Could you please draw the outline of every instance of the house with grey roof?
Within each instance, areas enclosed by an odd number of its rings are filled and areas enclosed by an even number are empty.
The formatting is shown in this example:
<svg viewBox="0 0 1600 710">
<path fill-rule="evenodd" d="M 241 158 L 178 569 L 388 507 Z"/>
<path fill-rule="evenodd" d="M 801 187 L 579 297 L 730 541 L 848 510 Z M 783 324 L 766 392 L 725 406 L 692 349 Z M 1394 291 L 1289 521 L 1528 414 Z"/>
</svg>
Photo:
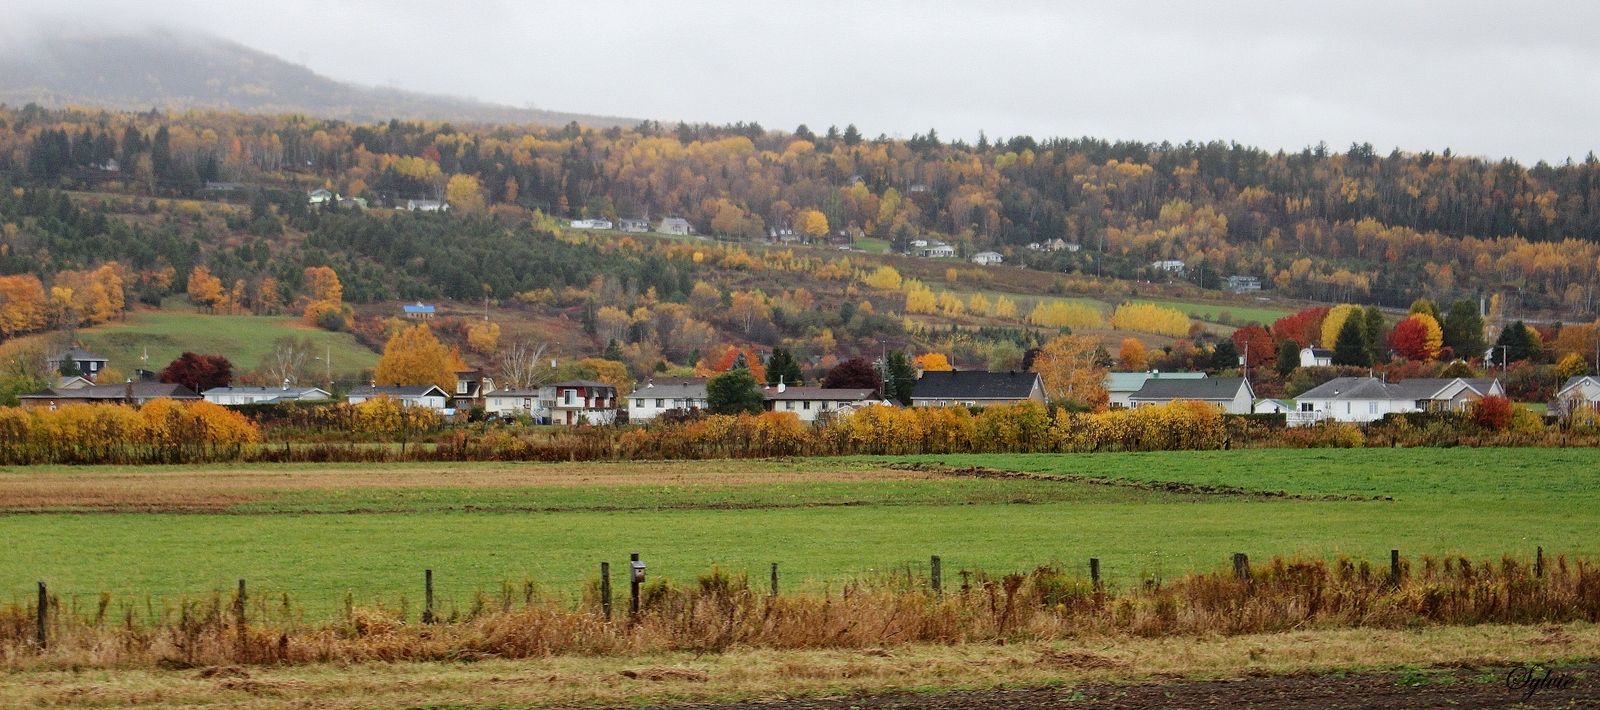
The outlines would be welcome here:
<svg viewBox="0 0 1600 710">
<path fill-rule="evenodd" d="M 707 408 L 707 378 L 664 378 L 660 381 L 652 379 L 627 397 L 628 422 L 633 423 L 644 423 L 652 420 L 664 412 L 673 411 L 703 410 Z"/>
<path fill-rule="evenodd" d="M 485 396 L 485 411 L 500 416 L 528 416 L 540 423 L 549 423 L 556 400 L 556 389 L 552 386 L 523 389 L 499 389 L 488 392 Z"/>
<path fill-rule="evenodd" d="M 275 404 L 297 401 L 328 400 L 331 395 L 325 390 L 315 387 L 291 387 L 286 385 L 281 387 L 220 387 L 208 389 L 201 394 L 207 402 L 222 405 Z"/>
<path fill-rule="evenodd" d="M 369 385 L 354 388 L 346 394 L 347 403 L 354 405 L 373 399 L 386 396 L 396 399 L 404 406 L 421 406 L 443 411 L 448 407 L 450 395 L 441 388 L 435 385 L 399 386 L 384 386 Z"/>
<path fill-rule="evenodd" d="M 1248 414 L 1252 412 L 1255 394 L 1248 381 L 1243 378 L 1215 378 L 1193 379 L 1153 378 L 1145 381 L 1140 390 L 1129 396 L 1130 405 L 1135 408 L 1146 406 L 1161 405 L 1181 400 L 1206 402 L 1220 406 L 1227 414 Z"/>
<path fill-rule="evenodd" d="M 797 386 L 793 387 L 781 384 L 763 389 L 764 407 L 767 411 L 794 413 L 801 421 L 811 422 L 824 417 L 852 411 L 857 408 L 881 402 L 875 389 L 852 389 Z"/>
<path fill-rule="evenodd" d="M 926 371 L 916 381 L 912 396 L 912 406 L 984 406 L 1017 403 L 1026 400 L 1033 400 L 1043 404 L 1046 398 L 1039 375 L 1031 372 L 947 371 Z"/>
<path fill-rule="evenodd" d="M 1298 416 L 1291 416 L 1290 425 L 1308 425 L 1324 419 L 1350 423 L 1367 423 L 1380 419 L 1387 414 L 1432 411 L 1463 411 L 1473 402 L 1486 396 L 1505 396 L 1505 391 L 1498 378 L 1414 378 L 1391 383 L 1375 377 L 1339 377 L 1297 396 Z"/>
<path fill-rule="evenodd" d="M 675 218 L 669 217 L 661 220 L 658 227 L 657 231 L 664 234 L 681 235 L 688 235 L 692 233 L 692 227 L 687 220 L 680 218 Z"/>
<path fill-rule="evenodd" d="M 59 373 L 64 363 L 71 362 L 82 376 L 92 381 L 96 380 L 100 371 L 104 370 L 109 362 L 107 358 L 95 354 L 80 347 L 72 347 L 66 351 L 46 357 L 46 363 L 52 373 Z"/>
<path fill-rule="evenodd" d="M 1109 397 L 1109 406 L 1113 408 L 1124 408 L 1131 407 L 1130 397 L 1141 389 L 1147 380 L 1155 378 L 1180 379 L 1202 379 L 1206 377 L 1205 372 L 1167 372 L 1152 371 L 1148 372 L 1113 372 L 1106 375 L 1104 385 Z"/>
<path fill-rule="evenodd" d="M 153 382 L 126 382 L 119 384 L 92 385 L 60 390 L 52 388 L 18 396 L 21 406 L 30 409 L 54 409 L 71 404 L 125 404 L 141 406 L 150 401 L 163 398 L 188 401 L 202 398 L 192 390 L 181 384 Z"/>
<path fill-rule="evenodd" d="M 1548 411 L 1559 416 L 1568 416 L 1581 410 L 1600 411 L 1600 377 L 1592 376 L 1575 376 L 1568 379 L 1558 392 L 1554 401 Z"/>
</svg>

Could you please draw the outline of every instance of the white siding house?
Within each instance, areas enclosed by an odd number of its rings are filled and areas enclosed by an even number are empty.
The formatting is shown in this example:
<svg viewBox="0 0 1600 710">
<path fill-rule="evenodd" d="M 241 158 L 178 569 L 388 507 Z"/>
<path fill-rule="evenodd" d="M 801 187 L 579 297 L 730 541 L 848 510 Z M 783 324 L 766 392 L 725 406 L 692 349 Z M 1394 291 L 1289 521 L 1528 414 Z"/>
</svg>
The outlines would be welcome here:
<svg viewBox="0 0 1600 710">
<path fill-rule="evenodd" d="M 1505 392 L 1499 380 L 1494 378 L 1416 378 L 1393 383 L 1370 377 L 1343 377 L 1334 379 L 1298 396 L 1299 417 L 1291 417 L 1290 424 L 1303 425 L 1326 419 L 1349 423 L 1368 423 L 1383 418 L 1386 414 L 1430 411 L 1462 411 L 1479 398 L 1491 395 L 1504 396 Z"/>
<path fill-rule="evenodd" d="M 975 254 L 971 259 L 972 262 L 981 265 L 990 265 L 1003 263 L 1004 257 L 1000 253 L 991 251 L 986 251 Z"/>
<path fill-rule="evenodd" d="M 518 390 L 493 390 L 485 395 L 485 411 L 503 417 L 529 416 L 542 423 L 547 422 L 551 419 L 556 396 L 555 387 L 543 387 L 545 388 Z"/>
<path fill-rule="evenodd" d="M 1172 378 L 1148 379 L 1139 391 L 1128 397 L 1132 407 L 1166 404 L 1175 401 L 1202 401 L 1217 405 L 1229 414 L 1248 414 L 1253 411 L 1254 393 L 1247 380 L 1238 378 L 1173 379 Z"/>
<path fill-rule="evenodd" d="M 818 387 L 790 387 L 780 385 L 764 388 L 765 408 L 769 411 L 793 413 L 803 422 L 812 422 L 823 416 L 851 411 L 880 401 L 874 389 L 830 389 Z"/>
<path fill-rule="evenodd" d="M 650 421 L 664 412 L 677 410 L 706 409 L 707 405 L 706 378 L 681 378 L 657 383 L 652 380 L 626 397 L 629 423 L 641 423 Z"/>
<path fill-rule="evenodd" d="M 347 403 L 357 404 L 383 396 L 388 396 L 398 400 L 405 406 L 422 406 L 442 411 L 447 409 L 450 397 L 442 388 L 432 385 L 408 386 L 369 386 L 356 387 L 346 395 Z"/>
<path fill-rule="evenodd" d="M 207 390 L 201 394 L 207 402 L 223 405 L 272 404 L 294 401 L 328 400 L 331 394 L 319 388 L 311 387 L 220 387 Z"/>
</svg>

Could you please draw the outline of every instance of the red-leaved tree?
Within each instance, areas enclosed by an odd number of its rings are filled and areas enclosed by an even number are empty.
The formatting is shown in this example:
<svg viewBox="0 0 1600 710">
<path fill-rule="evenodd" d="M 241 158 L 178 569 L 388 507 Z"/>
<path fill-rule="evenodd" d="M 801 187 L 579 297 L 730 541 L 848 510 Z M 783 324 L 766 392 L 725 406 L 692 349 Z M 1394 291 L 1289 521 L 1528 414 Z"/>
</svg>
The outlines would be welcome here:
<svg viewBox="0 0 1600 710">
<path fill-rule="evenodd" d="M 1253 368 L 1274 362 L 1277 355 L 1277 345 L 1272 336 L 1266 329 L 1259 325 L 1252 324 L 1236 330 L 1232 337 L 1238 351 L 1242 356 L 1248 352 L 1248 365 Z"/>
<path fill-rule="evenodd" d="M 1274 322 L 1272 330 L 1279 341 L 1286 339 L 1292 340 L 1301 347 L 1316 346 L 1320 345 L 1322 336 L 1322 324 L 1331 308 L 1325 306 L 1306 309 L 1292 315 L 1281 318 Z"/>
<path fill-rule="evenodd" d="M 1513 404 L 1507 397 L 1493 395 L 1483 397 L 1473 404 L 1470 411 L 1469 420 L 1473 425 L 1486 429 L 1497 431 L 1502 431 L 1509 427 L 1513 417 Z"/>
<path fill-rule="evenodd" d="M 159 376 L 160 382 L 181 384 L 199 393 L 211 388 L 228 386 L 232 376 L 232 364 L 224 356 L 200 355 L 190 352 L 185 352 L 160 372 Z"/>
<path fill-rule="evenodd" d="M 822 386 L 826 388 L 855 389 L 877 389 L 881 382 L 879 374 L 866 360 L 858 357 L 846 361 L 831 369 L 824 379 Z"/>
<path fill-rule="evenodd" d="M 1415 319 L 1407 318 L 1396 325 L 1390 334 L 1389 343 L 1391 348 L 1407 359 L 1421 361 L 1428 360 L 1433 354 L 1428 345 L 1426 328 L 1424 324 Z"/>
</svg>

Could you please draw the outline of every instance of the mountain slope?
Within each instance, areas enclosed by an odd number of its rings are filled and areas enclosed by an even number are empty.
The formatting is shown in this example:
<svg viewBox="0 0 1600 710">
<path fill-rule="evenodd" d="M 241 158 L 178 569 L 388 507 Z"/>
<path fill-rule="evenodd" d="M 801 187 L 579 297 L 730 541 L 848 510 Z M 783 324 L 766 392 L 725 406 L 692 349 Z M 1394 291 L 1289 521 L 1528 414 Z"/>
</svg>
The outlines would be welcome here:
<svg viewBox="0 0 1600 710">
<path fill-rule="evenodd" d="M 46 106 L 83 105 L 129 110 L 211 108 L 258 113 L 302 113 L 326 118 L 359 121 L 385 121 L 391 118 L 503 123 L 561 125 L 574 121 L 594 128 L 637 124 L 637 119 L 517 108 L 467 99 L 382 88 L 370 88 L 340 82 L 258 50 L 218 38 L 158 31 L 140 35 L 102 36 L 57 34 L 40 38 L 0 53 L 0 101 L 16 105 L 32 102 Z"/>
</svg>

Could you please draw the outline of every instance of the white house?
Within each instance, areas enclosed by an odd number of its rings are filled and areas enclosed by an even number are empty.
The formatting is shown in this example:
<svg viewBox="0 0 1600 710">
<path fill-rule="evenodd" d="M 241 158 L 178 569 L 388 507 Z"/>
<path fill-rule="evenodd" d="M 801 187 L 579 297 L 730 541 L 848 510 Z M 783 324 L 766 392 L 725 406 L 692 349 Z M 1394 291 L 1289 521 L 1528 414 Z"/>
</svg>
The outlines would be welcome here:
<svg viewBox="0 0 1600 710">
<path fill-rule="evenodd" d="M 1261 286 L 1259 278 L 1254 276 L 1238 275 L 1228 276 L 1226 289 L 1238 293 L 1250 291 L 1261 291 Z"/>
<path fill-rule="evenodd" d="M 422 406 L 441 411 L 447 409 L 450 395 L 441 388 L 434 385 L 402 386 L 378 386 L 368 385 L 352 389 L 346 396 L 347 402 L 353 405 L 383 396 L 388 396 L 398 400 L 403 406 Z"/>
<path fill-rule="evenodd" d="M 1293 400 L 1277 399 L 1261 399 L 1256 402 L 1254 406 L 1253 413 L 1258 414 L 1289 414 L 1297 411 L 1297 405 Z"/>
<path fill-rule="evenodd" d="M 990 265 L 1003 263 L 1004 257 L 1000 253 L 991 251 L 986 251 L 975 254 L 971 259 L 972 262 L 981 265 Z"/>
<path fill-rule="evenodd" d="M 648 220 L 623 218 L 618 220 L 618 229 L 625 232 L 648 232 L 650 228 L 650 224 Z"/>
<path fill-rule="evenodd" d="M 528 415 L 543 424 L 551 420 L 557 392 L 553 386 L 535 389 L 509 390 L 493 390 L 485 395 L 485 411 L 503 417 Z"/>
<path fill-rule="evenodd" d="M 1185 261 L 1177 260 L 1160 260 L 1152 263 L 1151 266 L 1158 270 L 1172 272 L 1176 273 L 1181 276 L 1185 273 L 1186 267 Z"/>
<path fill-rule="evenodd" d="M 1254 393 L 1248 381 L 1243 378 L 1225 378 L 1179 379 L 1165 377 L 1147 379 L 1140 390 L 1129 397 L 1130 405 L 1135 408 L 1145 406 L 1160 405 L 1179 400 L 1207 402 L 1219 406 L 1228 414 L 1248 414 L 1253 411 Z"/>
<path fill-rule="evenodd" d="M 1300 367 L 1326 367 L 1332 365 L 1333 351 L 1324 348 L 1312 346 L 1303 348 L 1300 353 Z"/>
<path fill-rule="evenodd" d="M 692 228 L 688 221 L 681 218 L 669 218 L 662 219 L 656 231 L 661 233 L 675 235 L 688 235 L 692 233 Z"/>
<path fill-rule="evenodd" d="M 1340 377 L 1297 396 L 1298 416 L 1291 416 L 1290 425 L 1308 425 L 1324 419 L 1350 423 L 1368 423 L 1382 418 L 1385 414 L 1430 411 L 1462 411 L 1475 401 L 1485 396 L 1505 396 L 1504 388 L 1497 378 L 1417 378 L 1390 383 L 1374 377 Z"/>
<path fill-rule="evenodd" d="M 443 211 L 448 211 L 449 205 L 439 200 L 423 200 L 413 199 L 406 202 L 405 209 L 412 211 L 436 212 Z"/>
<path fill-rule="evenodd" d="M 879 402 L 874 389 L 832 389 L 817 387 L 789 387 L 780 383 L 776 386 L 764 388 L 765 407 L 768 411 L 785 412 L 796 414 L 802 422 L 812 422 L 825 415 L 852 411 L 856 408 Z"/>
<path fill-rule="evenodd" d="M 596 218 L 598 219 L 587 219 L 573 220 L 569 223 L 571 228 L 580 229 L 611 229 L 614 225 L 610 220 Z"/>
<path fill-rule="evenodd" d="M 316 387 L 284 387 L 219 387 L 206 390 L 201 394 L 206 401 L 219 405 L 273 404 L 294 401 L 328 400 L 331 393 Z"/>
<path fill-rule="evenodd" d="M 323 188 L 319 188 L 308 192 L 308 204 L 312 206 L 319 206 L 337 199 L 337 195 L 331 191 Z"/>
<path fill-rule="evenodd" d="M 664 378 L 660 381 L 651 380 L 627 397 L 628 421 L 633 424 L 651 421 L 663 412 L 676 410 L 685 411 L 693 409 L 707 409 L 706 378 Z"/>
<path fill-rule="evenodd" d="M 1569 379 L 1558 392 L 1553 405 L 1550 409 L 1551 413 L 1566 416 L 1583 409 L 1600 410 L 1600 377 L 1592 376 L 1574 376 Z"/>
<path fill-rule="evenodd" d="M 575 380 L 552 384 L 555 395 L 551 419 L 554 424 L 575 425 L 581 423 L 600 425 L 614 423 L 619 405 L 616 388 L 601 382 L 582 380 Z"/>
<path fill-rule="evenodd" d="M 1176 379 L 1202 379 L 1206 377 L 1205 372 L 1125 372 L 1107 373 L 1104 384 L 1109 397 L 1109 406 L 1113 408 L 1124 408 L 1131 407 L 1130 397 L 1141 389 L 1147 380 L 1155 378 Z"/>
</svg>

